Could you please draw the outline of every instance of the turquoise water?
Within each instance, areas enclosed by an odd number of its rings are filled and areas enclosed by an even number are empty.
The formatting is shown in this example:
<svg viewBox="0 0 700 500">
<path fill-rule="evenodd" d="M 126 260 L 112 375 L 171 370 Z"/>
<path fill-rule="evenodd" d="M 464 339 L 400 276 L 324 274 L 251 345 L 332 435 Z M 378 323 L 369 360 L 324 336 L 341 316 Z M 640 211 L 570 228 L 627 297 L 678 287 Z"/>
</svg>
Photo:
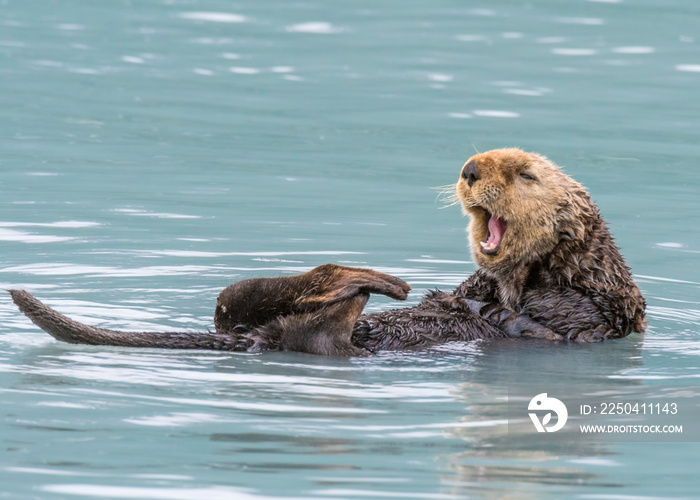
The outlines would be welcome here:
<svg viewBox="0 0 700 500">
<path fill-rule="evenodd" d="M 508 390 L 529 382 L 555 382 L 573 389 L 602 384 L 612 395 L 634 386 L 694 386 L 700 377 L 699 229 L 700 3 L 680 0 L 433 2 L 210 1 L 0 0 L 0 243 L 0 288 L 24 287 L 75 319 L 112 329 L 211 329 L 215 298 L 224 286 L 243 278 L 292 274 L 326 262 L 367 266 L 398 275 L 412 284 L 411 305 L 429 288 L 451 289 L 473 271 L 464 231 L 466 221 L 455 206 L 441 211 L 434 187 L 455 182 L 463 161 L 475 152 L 512 145 L 543 153 L 588 187 L 612 229 L 648 301 L 649 332 L 602 345 L 578 346 L 474 342 L 417 353 L 387 353 L 368 359 L 329 359 L 283 353 L 261 355 L 80 346 L 56 343 L 17 312 L 7 297 L 0 300 L 0 498 L 260 499 L 265 498 L 580 498 L 613 499 L 698 498 L 699 443 L 551 442 L 506 430 Z M 382 310 L 396 305 L 384 297 L 371 299 L 368 311 Z"/>
</svg>

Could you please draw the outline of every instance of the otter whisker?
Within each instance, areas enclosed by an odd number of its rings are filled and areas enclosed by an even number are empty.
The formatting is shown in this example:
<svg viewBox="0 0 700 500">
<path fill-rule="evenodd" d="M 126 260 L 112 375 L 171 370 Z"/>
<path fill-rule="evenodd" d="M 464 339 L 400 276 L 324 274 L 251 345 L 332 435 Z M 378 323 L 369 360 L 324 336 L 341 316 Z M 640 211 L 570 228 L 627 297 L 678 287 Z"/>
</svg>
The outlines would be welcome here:
<svg viewBox="0 0 700 500">
<path fill-rule="evenodd" d="M 447 185 L 430 188 L 441 191 L 436 195 L 436 203 L 439 201 L 443 204 L 438 208 L 443 209 L 456 205 L 460 205 L 460 200 L 457 194 L 456 188 L 458 184 L 451 184 Z"/>
</svg>

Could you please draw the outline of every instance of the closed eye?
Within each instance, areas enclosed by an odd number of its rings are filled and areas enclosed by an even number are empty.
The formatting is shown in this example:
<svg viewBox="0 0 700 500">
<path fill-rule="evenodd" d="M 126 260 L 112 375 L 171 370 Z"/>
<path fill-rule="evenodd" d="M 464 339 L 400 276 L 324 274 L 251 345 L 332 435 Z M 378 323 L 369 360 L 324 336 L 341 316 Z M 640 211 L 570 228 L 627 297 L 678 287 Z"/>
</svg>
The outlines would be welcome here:
<svg viewBox="0 0 700 500">
<path fill-rule="evenodd" d="M 520 175 L 523 179 L 530 180 L 536 180 L 532 176 L 528 174 L 523 172 L 524 173 L 520 173 Z"/>
</svg>

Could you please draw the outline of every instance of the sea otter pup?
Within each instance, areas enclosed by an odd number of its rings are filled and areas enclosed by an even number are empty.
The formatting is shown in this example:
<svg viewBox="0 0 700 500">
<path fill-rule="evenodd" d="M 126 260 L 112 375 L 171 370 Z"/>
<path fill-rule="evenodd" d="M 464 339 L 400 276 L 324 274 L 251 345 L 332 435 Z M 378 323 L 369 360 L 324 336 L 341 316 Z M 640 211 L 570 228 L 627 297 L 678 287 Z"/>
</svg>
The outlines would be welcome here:
<svg viewBox="0 0 700 500">
<path fill-rule="evenodd" d="M 10 290 L 14 302 L 38 326 L 60 340 L 73 343 L 149 347 L 245 351 L 284 350 L 338 356 L 366 355 L 382 350 L 416 349 L 447 342 L 489 338 L 531 337 L 562 341 L 588 342 L 620 337 L 645 330 L 644 300 L 597 209 L 584 188 L 545 157 L 515 149 L 501 149 L 475 155 L 464 164 L 453 194 L 470 217 L 469 236 L 472 254 L 479 267 L 476 272 L 451 293 L 432 291 L 417 306 L 365 315 L 361 312 L 371 293 L 380 293 L 403 301 L 411 287 L 398 278 L 367 269 L 352 268 L 326 264 L 298 276 L 249 279 L 231 285 L 218 296 L 214 320 L 216 331 L 203 333 L 181 332 L 141 333 L 115 331 L 90 327 L 65 318 L 24 291 Z"/>
</svg>

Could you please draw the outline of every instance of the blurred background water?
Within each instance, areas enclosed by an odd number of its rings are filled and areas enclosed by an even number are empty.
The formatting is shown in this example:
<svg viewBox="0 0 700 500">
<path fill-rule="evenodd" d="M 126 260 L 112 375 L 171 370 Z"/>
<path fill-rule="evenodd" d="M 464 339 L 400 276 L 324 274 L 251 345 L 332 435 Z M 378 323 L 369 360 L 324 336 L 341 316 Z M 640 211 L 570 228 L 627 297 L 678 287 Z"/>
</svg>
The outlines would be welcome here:
<svg viewBox="0 0 700 500">
<path fill-rule="evenodd" d="M 0 498 L 9 498 L 467 498 L 697 498 L 698 443 L 573 443 L 565 447 L 506 431 L 505 398 L 515 384 L 552 381 L 572 387 L 603 383 L 612 394 L 629 386 L 669 385 L 691 387 L 700 379 L 699 226 L 700 3 L 680 0 L 394 1 L 52 0 L 0 0 L 0 243 L 0 288 L 23 287 L 77 320 L 115 329 L 211 329 L 215 299 L 221 288 L 242 278 L 293 274 L 327 262 L 371 267 L 398 275 L 412 284 L 411 305 L 429 288 L 451 289 L 474 270 L 467 248 L 464 220 L 456 206 L 442 211 L 434 187 L 456 182 L 462 163 L 476 151 L 513 146 L 544 153 L 587 187 L 608 221 L 648 301 L 649 332 L 602 345 L 574 346 L 474 342 L 417 353 L 386 353 L 370 359 L 328 359 L 282 353 L 260 355 L 79 346 L 57 343 L 19 314 L 7 297 L 0 300 Z M 372 312 L 396 305 L 376 296 L 367 306 Z"/>
</svg>

